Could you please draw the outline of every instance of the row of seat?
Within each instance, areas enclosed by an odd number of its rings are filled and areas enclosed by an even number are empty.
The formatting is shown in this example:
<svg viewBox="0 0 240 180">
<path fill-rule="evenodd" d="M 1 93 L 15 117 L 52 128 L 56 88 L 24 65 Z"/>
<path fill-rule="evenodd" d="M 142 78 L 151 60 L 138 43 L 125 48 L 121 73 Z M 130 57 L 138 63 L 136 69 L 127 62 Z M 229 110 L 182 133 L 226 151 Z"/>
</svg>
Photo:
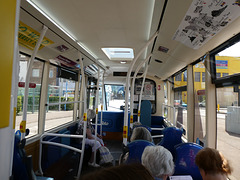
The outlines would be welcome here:
<svg viewBox="0 0 240 180">
<path fill-rule="evenodd" d="M 13 180 L 18 180 L 22 179 L 26 180 L 31 179 L 43 179 L 50 180 L 53 178 L 37 177 L 36 177 L 33 171 L 32 163 L 32 159 L 31 155 L 27 156 L 24 149 L 26 141 L 26 139 L 21 140 L 20 137 L 22 136 L 18 133 L 16 133 L 15 138 L 14 148 L 13 169 Z M 56 164 L 64 157 L 70 152 L 70 150 L 65 148 L 52 145 L 43 145 L 41 166 L 44 172 L 46 170 L 51 166 L 53 166 Z M 57 143 L 59 143 L 77 148 L 81 149 L 82 145 L 79 140 L 79 139 L 67 137 L 46 136 L 42 139 L 45 141 Z M 76 130 L 77 130 L 78 124 L 76 123 L 68 127 L 63 129 L 58 132 L 60 134 L 75 134 Z M 83 166 L 87 166 L 87 164 L 91 156 L 92 151 L 91 146 L 86 145 L 84 153 Z M 97 162 L 101 161 L 100 160 L 100 156 L 98 152 L 97 154 Z M 76 156 L 77 159 L 79 159 L 79 156 Z"/>
<path fill-rule="evenodd" d="M 179 129 L 174 127 L 168 127 L 163 130 L 163 132 L 164 136 L 162 140 L 158 145 L 160 145 L 164 147 L 169 150 L 172 154 L 174 158 L 175 167 L 175 171 L 174 175 L 191 175 L 194 180 L 202 180 L 199 170 L 195 163 L 195 159 L 196 155 L 203 147 L 197 144 L 193 143 L 182 143 L 181 137 L 183 132 Z M 144 140 L 137 140 L 132 142 L 127 145 L 127 148 L 129 152 L 129 155 L 127 160 L 126 163 L 141 163 L 141 157 L 144 150 L 146 146 L 156 146 L 152 143 Z"/>
</svg>

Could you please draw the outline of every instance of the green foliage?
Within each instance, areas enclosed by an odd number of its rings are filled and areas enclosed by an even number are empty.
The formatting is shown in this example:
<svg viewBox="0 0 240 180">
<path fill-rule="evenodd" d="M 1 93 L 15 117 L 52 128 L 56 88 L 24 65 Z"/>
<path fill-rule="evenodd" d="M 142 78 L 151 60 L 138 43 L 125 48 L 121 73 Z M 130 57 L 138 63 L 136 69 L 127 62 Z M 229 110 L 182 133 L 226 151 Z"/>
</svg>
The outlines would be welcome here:
<svg viewBox="0 0 240 180">
<path fill-rule="evenodd" d="M 17 96 L 17 107 L 16 112 L 18 116 L 19 112 L 21 112 L 22 110 L 22 96 Z"/>
<path fill-rule="evenodd" d="M 59 96 L 50 96 L 49 99 L 49 103 L 54 103 L 59 102 Z M 67 112 L 69 110 L 73 110 L 74 104 L 66 104 L 66 108 Z M 59 108 L 59 106 L 57 105 L 53 106 L 49 106 L 49 110 L 58 110 Z M 67 103 L 68 102 L 74 101 L 74 97 L 68 97 L 67 99 Z M 65 110 L 65 104 L 61 104 L 61 110 Z M 66 100 L 66 98 L 65 97 L 61 97 L 61 102 L 65 102 Z"/>
<path fill-rule="evenodd" d="M 33 105 L 33 99 L 34 101 L 34 109 L 36 112 L 39 108 L 40 96 L 35 96 L 34 98 L 31 96 L 29 96 L 28 99 L 28 111 L 32 111 Z M 24 96 L 18 96 L 17 99 L 17 112 L 15 113 L 19 114 L 22 110 Z M 49 99 L 49 103 L 55 103 L 59 102 L 59 96 L 50 96 Z M 66 104 L 66 110 L 73 110 L 74 106 L 74 102 L 73 104 Z M 49 110 L 58 110 L 59 108 L 59 106 L 57 105 L 53 106 L 49 106 Z M 74 101 L 74 97 L 68 97 L 67 102 L 71 102 Z M 65 105 L 63 104 L 61 104 L 61 110 L 65 110 Z M 65 97 L 61 97 L 61 102 L 65 102 L 66 101 Z"/>
<path fill-rule="evenodd" d="M 70 104 L 66 104 L 66 110 L 73 110 L 74 106 L 74 103 Z M 74 101 L 74 97 L 68 97 L 67 102 L 71 102 Z"/>
</svg>

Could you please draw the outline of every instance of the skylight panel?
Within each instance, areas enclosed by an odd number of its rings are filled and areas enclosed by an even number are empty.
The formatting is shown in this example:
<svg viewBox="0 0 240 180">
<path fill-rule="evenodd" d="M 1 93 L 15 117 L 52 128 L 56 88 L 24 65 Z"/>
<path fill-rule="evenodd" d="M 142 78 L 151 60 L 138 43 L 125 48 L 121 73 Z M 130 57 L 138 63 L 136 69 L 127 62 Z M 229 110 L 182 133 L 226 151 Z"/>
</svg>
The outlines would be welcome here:
<svg viewBox="0 0 240 180">
<path fill-rule="evenodd" d="M 134 56 L 133 49 L 131 48 L 101 48 L 106 55 L 110 60 L 133 60 Z"/>
</svg>

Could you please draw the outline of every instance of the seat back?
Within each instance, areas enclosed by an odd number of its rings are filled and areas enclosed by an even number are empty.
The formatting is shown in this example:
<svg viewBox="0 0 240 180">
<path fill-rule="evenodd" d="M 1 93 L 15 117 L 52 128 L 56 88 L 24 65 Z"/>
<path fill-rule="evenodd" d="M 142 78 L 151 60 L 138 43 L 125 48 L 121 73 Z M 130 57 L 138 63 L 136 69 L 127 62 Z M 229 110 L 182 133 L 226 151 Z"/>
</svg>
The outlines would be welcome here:
<svg viewBox="0 0 240 180">
<path fill-rule="evenodd" d="M 14 147 L 13 164 L 12 170 L 13 178 L 15 180 L 22 180 L 22 179 L 26 180 L 30 179 L 28 177 L 28 174 L 25 163 L 24 162 L 23 156 L 20 148 L 20 142 L 21 144 L 20 136 L 16 135 L 15 134 Z"/>
<path fill-rule="evenodd" d="M 175 171 L 174 175 L 191 175 L 194 180 L 202 180 L 202 178 L 199 170 L 196 164 L 195 163 L 195 158 L 197 154 L 203 147 L 197 144 L 193 143 L 183 143 L 176 146 L 175 145 L 176 152 L 175 167 Z"/>
<path fill-rule="evenodd" d="M 129 152 L 129 154 L 128 158 L 126 162 L 127 164 L 134 163 L 141 163 L 141 157 L 144 150 L 146 146 L 154 146 L 154 144 L 148 141 L 142 140 L 136 140 L 132 142 L 127 145 Z"/>
<path fill-rule="evenodd" d="M 12 174 L 13 180 L 35 180 L 39 179 L 44 180 L 53 180 L 53 178 L 45 177 L 37 177 L 34 173 L 32 163 L 32 156 L 30 155 L 27 156 L 27 155 L 24 149 L 26 141 L 26 139 L 21 140 L 20 135 L 15 134 L 14 146 L 13 163 L 12 170 Z"/>
<path fill-rule="evenodd" d="M 151 105 L 152 106 L 150 101 L 148 100 L 143 100 L 141 103 L 141 107 L 140 122 L 144 125 L 145 125 L 149 127 L 151 127 L 151 113 L 152 109 Z"/>
<path fill-rule="evenodd" d="M 163 130 L 163 134 L 164 136 L 162 140 L 159 144 L 160 145 L 164 147 L 170 151 L 174 158 L 175 158 L 175 150 L 174 146 L 178 145 L 178 144 L 182 143 L 181 136 L 182 138 L 182 131 L 179 129 L 175 127 L 168 127 Z"/>
</svg>

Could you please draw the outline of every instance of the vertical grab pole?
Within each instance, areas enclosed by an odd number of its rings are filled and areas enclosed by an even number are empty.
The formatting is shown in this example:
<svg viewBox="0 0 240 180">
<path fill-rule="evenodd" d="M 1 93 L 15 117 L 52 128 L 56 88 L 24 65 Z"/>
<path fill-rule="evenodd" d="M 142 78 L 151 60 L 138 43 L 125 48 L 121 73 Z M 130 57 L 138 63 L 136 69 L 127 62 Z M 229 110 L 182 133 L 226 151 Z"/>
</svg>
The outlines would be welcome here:
<svg viewBox="0 0 240 180">
<path fill-rule="evenodd" d="M 134 75 L 132 82 L 130 97 L 130 116 L 131 114 L 130 119 L 130 126 L 132 129 L 133 125 L 133 105 L 134 93 L 134 89 L 135 81 L 137 74 L 142 66 L 152 55 L 151 53 L 145 60 L 140 63 L 135 72 Z"/>
<path fill-rule="evenodd" d="M 128 104 L 129 92 L 130 76 L 131 73 L 134 65 L 136 61 L 143 52 L 148 45 L 157 37 L 158 33 L 158 30 L 148 41 L 144 47 L 142 47 L 142 48 L 137 55 L 133 60 L 131 63 L 130 67 L 129 67 L 126 80 L 125 91 L 125 104 L 124 119 L 123 136 L 123 144 L 126 145 L 127 145 L 128 128 Z"/>
<path fill-rule="evenodd" d="M 133 104 L 134 96 L 134 89 L 135 81 L 137 74 L 138 73 L 140 69 L 143 65 L 152 55 L 151 53 L 145 60 L 140 63 L 136 70 L 134 74 L 134 76 L 132 80 L 131 90 L 130 95 L 130 127 L 133 128 L 133 106 L 134 102 Z"/>
<path fill-rule="evenodd" d="M 81 69 L 82 84 L 81 85 L 81 91 L 84 102 L 83 101 L 84 109 L 83 117 L 84 125 L 83 135 L 82 146 L 82 151 L 80 159 L 79 167 L 77 177 L 77 179 L 80 179 L 80 177 L 82 166 L 84 154 L 85 144 L 86 134 L 87 118 L 86 100 L 86 96 L 85 83 L 85 77 L 84 73 L 83 62 L 82 57 L 80 52 L 78 51 L 79 60 Z"/>
<path fill-rule="evenodd" d="M 44 25 L 40 34 L 40 36 L 37 43 L 35 47 L 32 55 L 29 61 L 28 66 L 26 77 L 25 86 L 24 98 L 23 105 L 23 113 L 22 120 L 20 124 L 20 130 L 22 134 L 22 135 L 21 139 L 25 138 L 26 124 L 27 116 L 27 112 L 28 98 L 29 86 L 30 76 L 32 71 L 32 67 L 35 57 L 43 39 L 48 28 L 45 26 Z"/>
<path fill-rule="evenodd" d="M 100 68 L 98 65 L 98 73 L 97 88 L 96 95 L 95 104 L 96 110 L 95 125 L 95 136 L 94 140 L 95 138 L 94 151 L 94 164 L 96 164 L 96 144 L 97 138 L 96 140 L 97 136 L 98 122 L 98 104 L 99 100 L 98 102 L 99 94 L 99 84 L 100 72 Z"/>
<path fill-rule="evenodd" d="M 104 100 L 104 94 L 105 96 L 104 89 L 104 76 L 105 72 L 104 70 L 102 77 L 102 96 L 101 109 L 101 120 L 100 133 L 101 137 L 102 135 L 102 125 L 103 111 L 103 106 L 104 102 L 103 104 Z"/>
<path fill-rule="evenodd" d="M 143 78 L 141 90 L 139 99 L 138 112 L 138 122 L 140 122 L 140 117 L 141 105 L 141 101 L 142 97 L 143 89 L 145 82 L 146 75 L 148 70 L 149 64 L 151 62 L 147 63 L 146 68 L 144 73 L 144 77 Z"/>
</svg>

